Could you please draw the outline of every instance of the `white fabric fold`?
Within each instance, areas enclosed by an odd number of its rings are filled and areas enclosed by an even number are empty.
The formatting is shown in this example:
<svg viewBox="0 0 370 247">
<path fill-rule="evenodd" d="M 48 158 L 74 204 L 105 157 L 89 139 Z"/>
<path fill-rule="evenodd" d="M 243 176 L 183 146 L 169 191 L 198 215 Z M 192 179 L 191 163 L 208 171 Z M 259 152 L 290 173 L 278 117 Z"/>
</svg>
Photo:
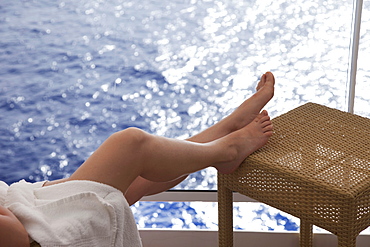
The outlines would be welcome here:
<svg viewBox="0 0 370 247">
<path fill-rule="evenodd" d="M 5 206 L 15 214 L 25 227 L 31 238 L 37 242 L 42 246 L 68 246 L 85 247 L 104 246 L 120 247 L 124 246 L 131 247 L 135 247 L 142 246 L 136 225 L 130 208 L 122 193 L 118 190 L 108 185 L 90 181 L 70 181 L 50 186 L 42 187 L 44 182 L 31 183 L 21 180 L 20 182 L 12 184 L 8 189 L 5 199 Z"/>
</svg>

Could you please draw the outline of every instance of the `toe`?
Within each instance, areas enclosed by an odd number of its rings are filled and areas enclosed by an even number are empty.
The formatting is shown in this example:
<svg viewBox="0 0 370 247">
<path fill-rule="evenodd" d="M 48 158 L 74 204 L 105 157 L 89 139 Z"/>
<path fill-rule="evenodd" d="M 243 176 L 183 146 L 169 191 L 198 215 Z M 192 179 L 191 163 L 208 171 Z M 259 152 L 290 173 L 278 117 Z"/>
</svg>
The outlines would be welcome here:
<svg viewBox="0 0 370 247">
<path fill-rule="evenodd" d="M 263 74 L 261 77 L 260 81 L 259 81 L 257 86 L 256 88 L 257 92 L 262 86 L 263 88 L 263 86 L 266 82 L 266 74 Z"/>
<path fill-rule="evenodd" d="M 275 79 L 273 73 L 269 72 L 266 72 L 265 75 L 266 79 L 265 80 L 270 82 L 275 83 Z"/>
</svg>

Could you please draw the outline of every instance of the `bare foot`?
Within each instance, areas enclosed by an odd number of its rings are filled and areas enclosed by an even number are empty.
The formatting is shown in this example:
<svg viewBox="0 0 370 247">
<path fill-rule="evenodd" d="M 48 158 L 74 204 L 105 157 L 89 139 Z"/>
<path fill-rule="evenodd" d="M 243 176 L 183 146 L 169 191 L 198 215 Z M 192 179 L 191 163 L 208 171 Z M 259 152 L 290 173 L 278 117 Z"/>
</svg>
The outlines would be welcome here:
<svg viewBox="0 0 370 247">
<path fill-rule="evenodd" d="M 269 117 L 266 111 L 262 111 L 253 121 L 246 126 L 237 131 L 233 132 L 225 137 L 220 139 L 220 141 L 224 141 L 228 146 L 236 154 L 235 158 L 230 161 L 214 165 L 214 166 L 220 173 L 227 174 L 231 173 L 236 170 L 246 157 L 266 144 L 269 138 L 273 132 L 273 127 Z"/>
<path fill-rule="evenodd" d="M 256 88 L 257 92 L 249 98 L 242 103 L 236 110 L 222 121 L 227 121 L 233 125 L 231 128 L 233 132 L 234 131 L 242 128 L 252 122 L 261 111 L 264 106 L 270 101 L 274 94 L 274 88 L 275 80 L 274 76 L 271 72 L 267 72 L 263 74 Z"/>
</svg>

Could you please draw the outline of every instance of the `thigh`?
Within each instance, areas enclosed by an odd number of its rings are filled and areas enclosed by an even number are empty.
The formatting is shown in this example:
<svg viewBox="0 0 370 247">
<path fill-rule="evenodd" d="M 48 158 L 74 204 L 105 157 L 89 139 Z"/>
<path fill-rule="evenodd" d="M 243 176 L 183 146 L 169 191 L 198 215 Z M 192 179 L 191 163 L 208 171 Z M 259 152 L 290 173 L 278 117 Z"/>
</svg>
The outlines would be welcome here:
<svg viewBox="0 0 370 247">
<path fill-rule="evenodd" d="M 129 130 L 124 132 L 119 132 L 112 135 L 84 162 L 72 175 L 68 178 L 48 182 L 44 185 L 47 186 L 73 180 L 86 180 L 93 181 L 109 185 L 120 190 L 124 194 L 130 185 L 140 173 L 140 168 L 136 164 L 137 155 L 135 152 L 135 145 L 132 141 L 132 137 Z"/>
</svg>

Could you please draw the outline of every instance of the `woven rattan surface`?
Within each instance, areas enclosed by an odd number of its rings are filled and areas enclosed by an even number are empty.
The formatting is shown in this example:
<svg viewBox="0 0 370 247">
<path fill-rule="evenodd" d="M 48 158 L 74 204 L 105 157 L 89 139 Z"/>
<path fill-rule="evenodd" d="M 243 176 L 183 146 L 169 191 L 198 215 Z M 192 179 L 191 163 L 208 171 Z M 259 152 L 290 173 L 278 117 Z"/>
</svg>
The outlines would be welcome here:
<svg viewBox="0 0 370 247">
<path fill-rule="evenodd" d="M 219 173 L 219 192 L 220 246 L 232 246 L 230 220 L 230 194 L 232 190 L 248 196 L 291 214 L 301 219 L 301 246 L 311 246 L 311 234 L 312 224 L 323 228 L 337 235 L 339 246 L 348 247 L 355 246 L 356 235 L 370 225 L 370 119 L 343 112 L 313 103 L 308 103 L 272 120 L 274 127 L 274 134 L 270 139 L 266 146 L 249 156 L 235 172 L 227 175 Z"/>
</svg>

